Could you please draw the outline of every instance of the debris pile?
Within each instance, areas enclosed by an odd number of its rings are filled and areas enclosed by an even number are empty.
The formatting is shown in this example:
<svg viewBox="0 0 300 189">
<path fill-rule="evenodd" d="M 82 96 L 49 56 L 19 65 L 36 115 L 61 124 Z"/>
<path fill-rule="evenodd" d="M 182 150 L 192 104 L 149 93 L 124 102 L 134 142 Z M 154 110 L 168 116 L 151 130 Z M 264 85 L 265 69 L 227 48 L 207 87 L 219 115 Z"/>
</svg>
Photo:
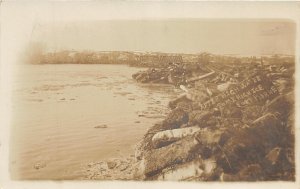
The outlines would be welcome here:
<svg viewBox="0 0 300 189">
<path fill-rule="evenodd" d="M 168 67 L 158 68 L 149 68 L 149 69 L 145 71 L 141 71 L 133 75 L 132 77 L 139 82 L 144 83 L 158 83 L 169 84 L 173 84 L 176 86 L 183 84 L 183 85 L 187 83 L 186 79 L 191 76 L 192 72 L 192 69 L 187 69 L 185 65 L 183 64 L 175 64 L 170 63 Z"/>
<path fill-rule="evenodd" d="M 185 93 L 169 103 L 171 111 L 165 119 L 148 130 L 136 151 L 135 157 L 140 166 L 139 171 L 144 180 L 159 180 L 224 181 L 258 181 L 281 180 L 295 180 L 294 139 L 294 98 L 293 77 L 294 69 L 290 67 L 277 69 L 276 71 L 263 68 L 251 67 L 244 67 L 237 71 L 235 67 L 218 69 L 218 65 L 206 64 L 196 76 L 185 67 L 178 75 L 179 80 L 173 84 L 180 87 Z M 136 74 L 132 77 L 141 82 L 155 82 L 170 83 L 166 76 L 171 73 L 166 68 L 160 70 L 150 69 L 146 72 Z"/>
</svg>

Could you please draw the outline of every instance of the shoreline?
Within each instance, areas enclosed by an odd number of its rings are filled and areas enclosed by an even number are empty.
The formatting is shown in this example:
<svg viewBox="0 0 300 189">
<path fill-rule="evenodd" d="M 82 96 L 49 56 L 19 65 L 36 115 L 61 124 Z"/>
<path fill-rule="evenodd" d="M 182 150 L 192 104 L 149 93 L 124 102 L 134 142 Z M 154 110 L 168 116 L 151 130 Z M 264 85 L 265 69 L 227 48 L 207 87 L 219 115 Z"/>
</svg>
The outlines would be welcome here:
<svg viewBox="0 0 300 189">
<path fill-rule="evenodd" d="M 184 94 L 168 103 L 171 111 L 162 122 L 157 123 L 148 130 L 136 151 L 135 159 L 128 163 L 129 177 L 122 177 L 122 171 L 118 169 L 106 172 L 113 174 L 109 177 L 113 180 L 165 180 L 188 181 L 265 181 L 274 180 L 293 181 L 295 177 L 294 140 L 294 124 L 293 119 L 294 105 L 293 78 L 294 68 L 283 64 L 274 70 L 269 70 L 265 67 L 258 67 L 254 65 L 235 72 L 239 74 L 228 74 L 229 76 L 222 74 L 235 67 L 223 69 L 221 65 L 215 64 L 211 65 L 203 64 L 196 79 L 190 79 L 192 74 L 187 72 L 188 68 L 181 67 L 182 65 L 175 64 L 167 68 L 153 68 L 134 74 L 133 78 L 142 83 L 168 83 L 181 88 Z M 207 66 L 216 72 L 210 75 L 202 69 Z M 104 179 L 98 171 L 96 179 Z M 188 83 L 188 78 L 195 83 Z M 106 170 L 110 169 L 108 163 Z M 283 111 L 281 106 L 285 107 Z M 220 68 L 223 73 L 219 72 Z"/>
<path fill-rule="evenodd" d="M 19 76 L 20 82 L 16 82 L 14 93 L 15 113 L 19 119 L 14 122 L 15 136 L 13 142 L 16 150 L 12 157 L 14 161 L 11 166 L 15 172 L 14 178 L 23 180 L 30 179 L 51 179 L 55 180 L 66 179 L 76 179 L 81 175 L 79 171 L 84 164 L 93 161 L 98 161 L 130 154 L 134 154 L 133 146 L 140 141 L 147 130 L 155 121 L 163 119 L 162 115 L 166 115 L 168 111 L 166 107 L 169 100 L 177 95 L 172 86 L 163 86 L 155 84 L 147 86 L 136 83 L 130 75 L 142 69 L 125 66 L 96 65 L 64 66 L 49 65 L 45 67 L 33 66 L 21 67 Z M 37 131 L 33 133 L 27 132 L 33 129 Z M 22 140 L 22 146 L 17 142 Z M 22 128 L 17 125 L 24 125 Z M 51 81 L 54 77 L 55 82 Z"/>
</svg>

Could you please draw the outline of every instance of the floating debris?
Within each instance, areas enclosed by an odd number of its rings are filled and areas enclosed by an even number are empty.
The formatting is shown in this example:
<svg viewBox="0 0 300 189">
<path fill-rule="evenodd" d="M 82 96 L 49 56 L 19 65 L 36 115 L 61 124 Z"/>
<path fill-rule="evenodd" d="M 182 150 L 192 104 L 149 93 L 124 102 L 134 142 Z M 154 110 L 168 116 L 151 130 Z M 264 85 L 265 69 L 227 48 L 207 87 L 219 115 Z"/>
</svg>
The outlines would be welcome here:
<svg viewBox="0 0 300 189">
<path fill-rule="evenodd" d="M 104 124 L 102 125 L 98 125 L 93 128 L 107 128 L 108 126 Z"/>
<path fill-rule="evenodd" d="M 37 171 L 38 170 L 42 168 L 46 167 L 46 163 L 44 162 L 39 162 L 35 164 L 34 163 L 34 167 Z"/>
</svg>

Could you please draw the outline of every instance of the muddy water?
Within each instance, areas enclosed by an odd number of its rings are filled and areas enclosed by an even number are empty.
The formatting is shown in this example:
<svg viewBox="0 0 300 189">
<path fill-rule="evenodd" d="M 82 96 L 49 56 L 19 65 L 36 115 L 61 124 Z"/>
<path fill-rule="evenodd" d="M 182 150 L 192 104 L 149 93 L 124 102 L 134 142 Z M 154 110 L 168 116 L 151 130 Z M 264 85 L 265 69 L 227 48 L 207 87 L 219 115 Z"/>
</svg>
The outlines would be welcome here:
<svg viewBox="0 0 300 189">
<path fill-rule="evenodd" d="M 25 65 L 17 68 L 13 88 L 13 118 L 11 126 L 11 138 L 10 167 L 12 178 L 17 179 L 76 179 L 82 177 L 81 168 L 89 162 L 121 157 L 133 154 L 135 145 L 155 122 L 162 120 L 168 111 L 167 105 L 169 100 L 175 97 L 179 91 L 172 86 L 162 85 L 145 85 L 136 83 L 130 76 L 141 69 L 120 65 Z"/>
</svg>

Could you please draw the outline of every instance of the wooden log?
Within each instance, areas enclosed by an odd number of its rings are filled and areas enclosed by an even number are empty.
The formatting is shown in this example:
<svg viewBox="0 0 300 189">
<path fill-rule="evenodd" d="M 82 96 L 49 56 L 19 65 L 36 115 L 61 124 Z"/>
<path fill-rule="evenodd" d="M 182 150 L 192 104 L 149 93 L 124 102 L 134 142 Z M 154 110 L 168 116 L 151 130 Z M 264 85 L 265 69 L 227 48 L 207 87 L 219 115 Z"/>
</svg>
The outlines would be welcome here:
<svg viewBox="0 0 300 189">
<path fill-rule="evenodd" d="M 294 110 L 294 93 L 293 91 L 283 95 L 281 95 L 275 98 L 271 101 L 265 105 L 265 112 L 278 113 L 279 113 L 279 116 L 283 119 L 287 119 L 289 114 Z M 284 121 L 286 120 L 281 120 Z"/>
<path fill-rule="evenodd" d="M 192 78 L 187 80 L 187 83 L 192 82 L 206 78 L 216 73 L 214 72 L 216 71 L 212 71 L 212 72 L 199 76 L 195 77 Z"/>
</svg>

